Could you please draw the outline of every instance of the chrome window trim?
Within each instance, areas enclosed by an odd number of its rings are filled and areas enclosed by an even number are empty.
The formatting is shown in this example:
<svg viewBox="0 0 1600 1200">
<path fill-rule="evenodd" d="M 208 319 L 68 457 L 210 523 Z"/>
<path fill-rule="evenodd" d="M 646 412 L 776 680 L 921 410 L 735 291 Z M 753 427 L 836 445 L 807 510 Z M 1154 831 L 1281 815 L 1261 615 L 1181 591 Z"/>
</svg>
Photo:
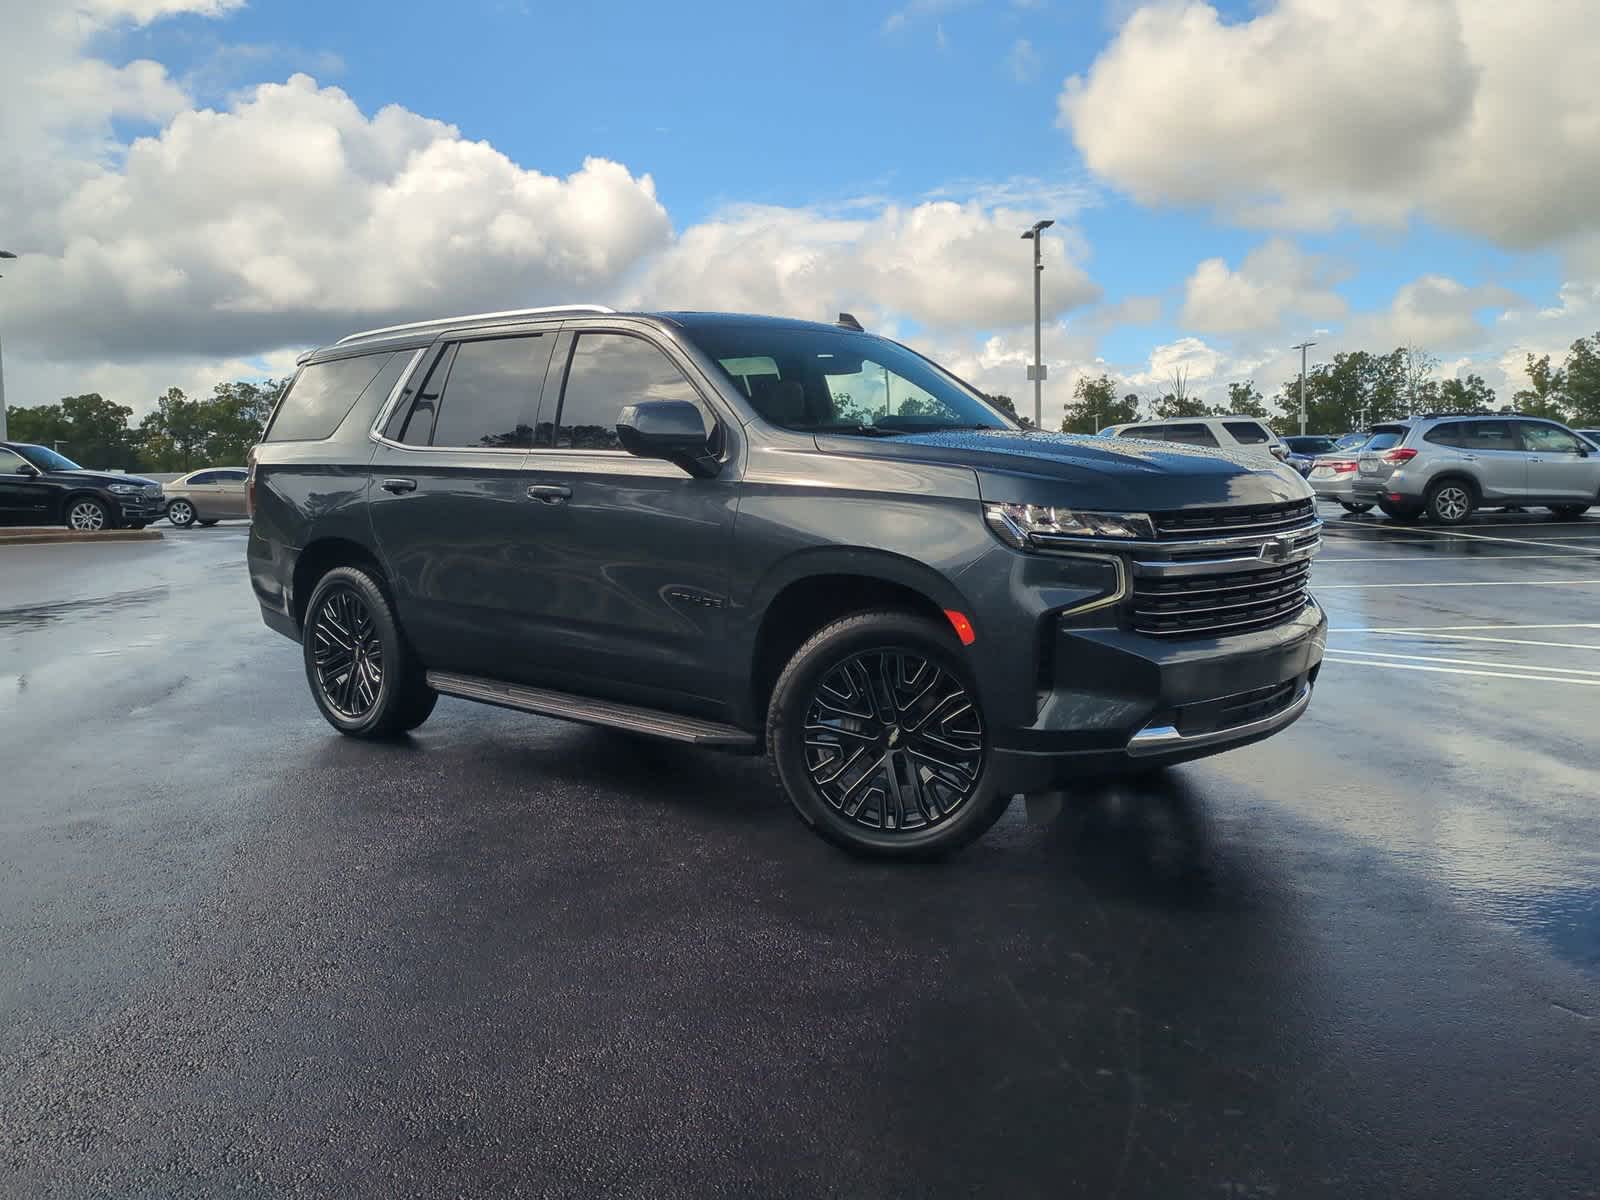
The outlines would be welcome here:
<svg viewBox="0 0 1600 1200">
<path fill-rule="evenodd" d="M 356 340 L 382 334 L 415 331 L 421 332 L 430 328 L 517 317 L 567 313 L 582 313 L 613 314 L 615 310 L 603 305 L 591 304 L 570 304 L 498 311 L 424 320 L 356 332 L 339 339 L 334 345 L 343 345 Z"/>
</svg>

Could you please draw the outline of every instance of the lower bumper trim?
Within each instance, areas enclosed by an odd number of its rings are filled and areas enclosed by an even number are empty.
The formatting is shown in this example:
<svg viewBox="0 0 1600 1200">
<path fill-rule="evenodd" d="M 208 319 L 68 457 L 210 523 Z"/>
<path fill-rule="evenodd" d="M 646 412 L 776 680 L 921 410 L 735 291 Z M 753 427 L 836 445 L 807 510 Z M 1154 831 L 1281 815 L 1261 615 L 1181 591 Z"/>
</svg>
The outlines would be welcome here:
<svg viewBox="0 0 1600 1200">
<path fill-rule="evenodd" d="M 1312 687 L 1308 681 L 1288 705 L 1278 712 L 1255 721 L 1200 733 L 1184 735 L 1171 725 L 1148 726 L 1132 736 L 1127 745 L 1127 753 L 1132 757 L 1139 758 L 1182 753 L 1259 737 L 1279 730 L 1294 722 L 1304 713 L 1310 702 Z"/>
</svg>

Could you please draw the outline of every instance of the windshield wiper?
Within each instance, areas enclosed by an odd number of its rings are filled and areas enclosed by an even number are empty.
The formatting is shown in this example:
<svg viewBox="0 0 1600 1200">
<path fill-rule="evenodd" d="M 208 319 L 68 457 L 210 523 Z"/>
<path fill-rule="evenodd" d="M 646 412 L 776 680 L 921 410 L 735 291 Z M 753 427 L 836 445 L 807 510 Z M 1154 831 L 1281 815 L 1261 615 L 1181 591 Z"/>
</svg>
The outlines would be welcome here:
<svg viewBox="0 0 1600 1200">
<path fill-rule="evenodd" d="M 854 425 L 837 425 L 805 427 L 805 431 L 817 433 L 836 433 L 841 434 L 883 437 L 898 436 L 911 431 L 907 430 L 887 429 L 873 425 L 856 424 Z"/>
</svg>

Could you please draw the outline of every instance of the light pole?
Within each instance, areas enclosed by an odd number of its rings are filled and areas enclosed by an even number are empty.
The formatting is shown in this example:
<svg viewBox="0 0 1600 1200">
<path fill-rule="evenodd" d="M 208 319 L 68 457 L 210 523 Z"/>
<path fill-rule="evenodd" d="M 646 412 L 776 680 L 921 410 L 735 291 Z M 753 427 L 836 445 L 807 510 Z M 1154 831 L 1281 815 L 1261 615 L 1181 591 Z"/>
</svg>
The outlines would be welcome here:
<svg viewBox="0 0 1600 1200">
<path fill-rule="evenodd" d="M 1302 356 L 1302 364 L 1300 374 L 1300 395 L 1299 434 L 1303 437 L 1306 433 L 1306 372 L 1307 352 L 1308 348 L 1317 344 L 1312 341 L 1305 341 L 1292 348 L 1301 350 Z"/>
<path fill-rule="evenodd" d="M 1039 220 L 1029 229 L 1021 234 L 1022 240 L 1032 240 L 1033 246 L 1034 334 L 1035 347 L 1034 362 L 1027 375 L 1035 384 L 1035 428 L 1042 429 L 1042 384 L 1046 376 L 1046 369 L 1042 362 L 1041 289 L 1042 266 L 1040 245 L 1042 231 L 1054 225 L 1054 220 Z"/>
<path fill-rule="evenodd" d="M 0 353 L 0 440 L 6 439 L 8 435 L 7 424 L 7 414 L 4 387 L 3 364 L 3 353 Z M 0 259 L 14 259 L 18 256 L 11 252 L 0 249 Z"/>
</svg>

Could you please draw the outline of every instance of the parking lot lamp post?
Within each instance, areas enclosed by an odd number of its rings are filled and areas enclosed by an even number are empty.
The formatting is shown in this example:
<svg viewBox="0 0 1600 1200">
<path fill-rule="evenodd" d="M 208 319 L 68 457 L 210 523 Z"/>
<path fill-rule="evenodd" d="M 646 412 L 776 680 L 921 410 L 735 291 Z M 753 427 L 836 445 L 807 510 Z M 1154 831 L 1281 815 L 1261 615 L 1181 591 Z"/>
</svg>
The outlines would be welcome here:
<svg viewBox="0 0 1600 1200">
<path fill-rule="evenodd" d="M 5 400 L 3 366 L 3 351 L 0 351 L 0 440 L 7 439 L 7 413 Z M 10 251 L 0 250 L 0 259 L 13 259 L 17 256 Z"/>
<path fill-rule="evenodd" d="M 1033 271 L 1035 351 L 1033 364 L 1028 373 L 1035 385 L 1035 407 L 1034 420 L 1035 428 L 1042 429 L 1042 384 L 1045 377 L 1045 369 L 1042 363 L 1041 285 L 1042 266 L 1040 244 L 1042 231 L 1055 223 L 1052 219 L 1038 221 L 1028 230 L 1021 234 L 1021 239 L 1033 241 Z"/>
<path fill-rule="evenodd" d="M 1300 374 L 1300 391 L 1299 433 L 1301 437 L 1305 435 L 1307 422 L 1306 413 L 1306 366 L 1307 358 L 1306 353 L 1308 348 L 1317 344 L 1312 341 L 1305 341 L 1292 348 L 1301 350 L 1302 356 L 1302 364 Z"/>
</svg>

